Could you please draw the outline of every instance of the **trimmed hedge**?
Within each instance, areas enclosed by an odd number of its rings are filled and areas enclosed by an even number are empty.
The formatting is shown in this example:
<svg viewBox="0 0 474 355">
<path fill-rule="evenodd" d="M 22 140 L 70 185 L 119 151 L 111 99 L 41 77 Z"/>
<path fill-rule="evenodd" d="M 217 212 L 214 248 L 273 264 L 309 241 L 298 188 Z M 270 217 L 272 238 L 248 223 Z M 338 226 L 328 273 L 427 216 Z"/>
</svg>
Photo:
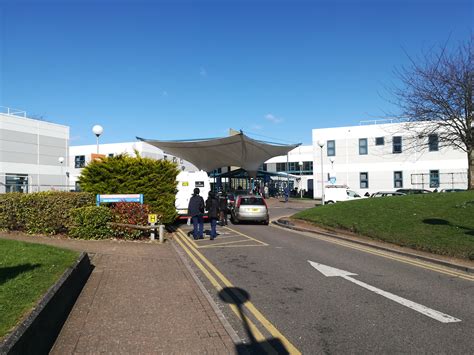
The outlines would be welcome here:
<svg viewBox="0 0 474 355">
<path fill-rule="evenodd" d="M 131 157 L 124 154 L 91 161 L 82 171 L 79 180 L 82 190 L 96 194 L 144 194 L 144 202 L 150 206 L 152 212 L 162 216 L 162 223 L 170 223 L 174 221 L 176 217 L 175 199 L 177 182 L 176 178 L 179 172 L 176 164 L 166 160 L 158 160 L 141 157 L 136 151 L 137 157 Z"/>
<path fill-rule="evenodd" d="M 0 195 L 0 229 L 7 230 L 16 230 L 23 231 L 30 234 L 50 234 L 67 233 L 70 222 L 71 212 L 73 209 L 85 206 L 90 206 L 95 204 L 95 195 L 88 193 L 58 192 L 43 192 L 26 194 L 20 193 L 8 193 Z"/>
<path fill-rule="evenodd" d="M 88 206 L 74 209 L 71 214 L 71 223 L 69 231 L 69 235 L 76 238 L 87 239 L 106 239 L 113 236 L 113 232 L 108 223 L 113 221 L 113 215 L 110 208 L 101 206 Z"/>
</svg>

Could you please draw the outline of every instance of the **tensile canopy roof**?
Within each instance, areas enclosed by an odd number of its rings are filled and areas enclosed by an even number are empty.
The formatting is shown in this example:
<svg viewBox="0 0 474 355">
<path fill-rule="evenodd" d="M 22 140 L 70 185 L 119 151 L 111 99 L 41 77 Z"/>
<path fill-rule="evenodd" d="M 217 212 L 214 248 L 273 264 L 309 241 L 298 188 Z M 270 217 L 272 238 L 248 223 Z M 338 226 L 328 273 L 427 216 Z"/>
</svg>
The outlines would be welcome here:
<svg viewBox="0 0 474 355">
<path fill-rule="evenodd" d="M 259 166 L 272 157 L 285 155 L 290 151 L 300 145 L 300 143 L 296 144 L 285 145 L 260 141 L 251 138 L 242 132 L 228 137 L 209 139 L 203 139 L 184 141 L 164 141 L 148 139 L 137 137 L 137 139 L 157 147 L 170 154 L 184 159 L 193 164 L 199 169 L 209 172 L 215 169 L 227 166 L 233 166 L 240 167 L 246 170 L 251 177 L 256 177 Z"/>
</svg>

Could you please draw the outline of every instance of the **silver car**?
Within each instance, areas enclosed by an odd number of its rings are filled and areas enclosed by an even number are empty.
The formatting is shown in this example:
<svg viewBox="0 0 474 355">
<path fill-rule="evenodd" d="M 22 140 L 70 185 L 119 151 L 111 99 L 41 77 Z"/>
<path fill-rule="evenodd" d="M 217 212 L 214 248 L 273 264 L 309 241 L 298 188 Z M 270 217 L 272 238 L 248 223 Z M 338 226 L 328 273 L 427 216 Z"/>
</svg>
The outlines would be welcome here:
<svg viewBox="0 0 474 355">
<path fill-rule="evenodd" d="M 265 200 L 262 196 L 248 195 L 238 195 L 236 198 L 235 203 L 231 211 L 231 219 L 233 223 L 238 223 L 241 221 L 250 221 L 261 222 L 268 226 L 269 222 L 269 215 L 268 208 L 266 204 Z"/>
</svg>

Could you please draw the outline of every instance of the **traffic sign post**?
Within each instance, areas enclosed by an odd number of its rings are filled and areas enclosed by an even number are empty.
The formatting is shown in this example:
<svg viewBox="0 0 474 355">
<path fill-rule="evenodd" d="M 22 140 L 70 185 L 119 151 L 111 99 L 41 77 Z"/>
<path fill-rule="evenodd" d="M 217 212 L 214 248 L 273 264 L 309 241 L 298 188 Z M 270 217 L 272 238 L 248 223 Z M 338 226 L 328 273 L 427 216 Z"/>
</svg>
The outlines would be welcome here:
<svg viewBox="0 0 474 355">
<path fill-rule="evenodd" d="M 155 240 L 155 228 L 153 228 L 155 226 L 158 219 L 157 216 L 157 214 L 149 214 L 148 217 L 148 221 L 150 224 L 152 228 L 151 228 L 150 238 L 151 240 Z"/>
</svg>

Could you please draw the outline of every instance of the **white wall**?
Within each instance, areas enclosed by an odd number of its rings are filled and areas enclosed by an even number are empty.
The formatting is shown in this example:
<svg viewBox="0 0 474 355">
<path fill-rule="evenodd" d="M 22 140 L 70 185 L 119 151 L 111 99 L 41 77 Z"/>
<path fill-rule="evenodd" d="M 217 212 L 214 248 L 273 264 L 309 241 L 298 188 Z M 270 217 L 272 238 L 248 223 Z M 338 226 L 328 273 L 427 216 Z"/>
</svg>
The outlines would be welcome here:
<svg viewBox="0 0 474 355">
<path fill-rule="evenodd" d="M 403 171 L 403 188 L 422 188 L 429 189 L 429 177 L 424 185 L 416 184 L 416 180 L 420 178 L 418 174 L 429 174 L 429 170 L 439 170 L 441 186 L 437 189 L 453 187 L 448 178 L 447 173 L 456 173 L 456 178 L 460 183 L 456 183 L 454 188 L 467 188 L 467 159 L 465 153 L 453 149 L 449 147 L 440 147 L 439 151 L 428 152 L 428 138 L 418 138 L 413 130 L 407 131 L 406 126 L 401 123 L 353 126 L 333 128 L 312 129 L 312 138 L 314 150 L 314 178 L 315 184 L 314 197 L 321 198 L 321 149 L 318 144 L 319 139 L 324 142 L 322 161 L 325 185 L 330 183 L 327 179 L 327 173 L 336 178 L 336 184 L 346 185 L 362 194 L 385 190 L 394 192 L 394 171 Z M 392 154 L 392 136 L 402 136 L 402 153 Z M 327 154 L 327 140 L 335 140 L 336 148 L 336 154 L 332 165 Z M 368 138 L 368 155 L 359 155 L 359 138 Z M 369 172 L 369 188 L 365 189 L 360 188 L 360 172 Z M 385 144 L 381 146 L 375 146 L 375 137 L 384 137 Z M 461 182 L 464 175 L 465 182 Z"/>
<path fill-rule="evenodd" d="M 67 162 L 69 138 L 69 127 L 48 122 L 8 114 L 0 113 L 0 193 L 5 191 L 4 185 L 7 174 L 15 174 L 28 175 L 29 191 L 34 191 L 56 189 L 65 189 L 65 172 L 68 168 Z M 58 160 L 61 156 L 65 158 L 64 164 L 60 164 Z"/>
</svg>

